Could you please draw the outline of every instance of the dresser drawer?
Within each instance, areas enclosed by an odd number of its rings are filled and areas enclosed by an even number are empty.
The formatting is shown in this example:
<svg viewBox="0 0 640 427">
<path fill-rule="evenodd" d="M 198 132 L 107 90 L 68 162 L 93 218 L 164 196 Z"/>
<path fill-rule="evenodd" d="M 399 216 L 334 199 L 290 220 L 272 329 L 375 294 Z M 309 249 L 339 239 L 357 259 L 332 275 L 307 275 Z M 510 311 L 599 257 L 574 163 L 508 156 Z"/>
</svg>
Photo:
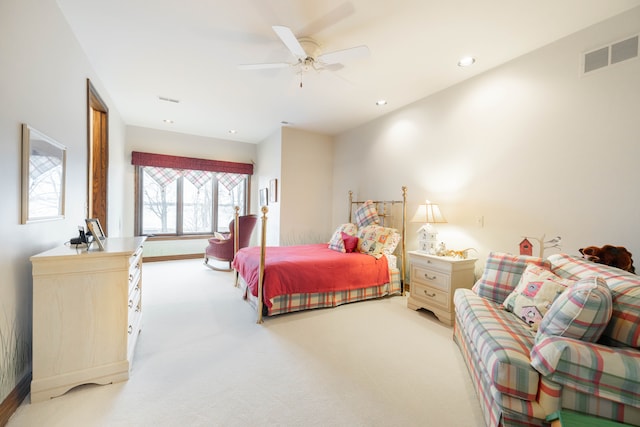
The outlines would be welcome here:
<svg viewBox="0 0 640 427">
<path fill-rule="evenodd" d="M 411 269 L 411 282 L 414 283 L 422 284 L 437 288 L 445 292 L 448 292 L 450 288 L 450 275 L 437 270 L 427 268 L 420 264 L 412 264 Z"/>
<path fill-rule="evenodd" d="M 130 270 L 128 278 L 128 287 L 129 291 L 127 292 L 130 294 L 136 290 L 136 289 L 140 289 L 141 275 L 141 268 L 140 270 L 139 268 L 132 271 Z"/>
<path fill-rule="evenodd" d="M 418 298 L 425 301 L 429 305 L 435 305 L 439 306 L 444 309 L 448 309 L 451 298 L 450 299 L 449 293 L 432 287 L 430 286 L 426 286 L 420 283 L 412 282 L 411 285 L 411 297 Z"/>
</svg>

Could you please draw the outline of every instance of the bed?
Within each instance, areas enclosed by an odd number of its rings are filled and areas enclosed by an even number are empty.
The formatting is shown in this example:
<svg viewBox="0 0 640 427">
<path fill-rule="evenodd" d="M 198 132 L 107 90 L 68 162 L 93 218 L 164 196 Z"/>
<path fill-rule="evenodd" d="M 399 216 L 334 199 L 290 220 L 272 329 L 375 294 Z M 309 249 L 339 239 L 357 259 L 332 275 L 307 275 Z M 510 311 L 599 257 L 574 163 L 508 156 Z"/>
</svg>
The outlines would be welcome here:
<svg viewBox="0 0 640 427">
<path fill-rule="evenodd" d="M 260 246 L 243 248 L 237 252 L 232 263 L 236 278 L 236 285 L 242 289 L 243 297 L 257 310 L 257 323 L 262 323 L 263 317 L 309 309 L 338 306 L 342 304 L 393 295 L 404 294 L 406 223 L 406 187 L 402 187 L 402 200 L 377 201 L 369 200 L 361 201 L 353 200 L 353 193 L 349 191 L 349 220 L 335 230 L 329 243 L 288 246 L 266 246 L 266 227 L 268 208 L 262 207 L 262 233 Z"/>
</svg>

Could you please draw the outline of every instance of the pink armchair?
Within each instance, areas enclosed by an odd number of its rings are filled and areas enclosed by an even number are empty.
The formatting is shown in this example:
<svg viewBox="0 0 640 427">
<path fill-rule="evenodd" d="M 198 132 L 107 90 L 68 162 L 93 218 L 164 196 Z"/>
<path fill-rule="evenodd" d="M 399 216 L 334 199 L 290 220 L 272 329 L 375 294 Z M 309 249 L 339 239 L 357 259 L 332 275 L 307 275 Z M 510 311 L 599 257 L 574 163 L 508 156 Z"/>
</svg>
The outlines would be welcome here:
<svg viewBox="0 0 640 427">
<path fill-rule="evenodd" d="M 225 239 L 209 238 L 209 245 L 206 247 L 204 257 L 204 264 L 211 269 L 221 271 L 231 271 L 231 265 L 236 251 L 249 245 L 252 232 L 257 222 L 257 215 L 238 216 L 238 248 L 234 250 L 234 244 L 235 220 L 232 220 L 229 225 L 230 232 L 225 237 Z M 229 268 L 219 268 L 209 263 L 210 258 L 221 261 L 225 261 L 229 263 Z"/>
</svg>

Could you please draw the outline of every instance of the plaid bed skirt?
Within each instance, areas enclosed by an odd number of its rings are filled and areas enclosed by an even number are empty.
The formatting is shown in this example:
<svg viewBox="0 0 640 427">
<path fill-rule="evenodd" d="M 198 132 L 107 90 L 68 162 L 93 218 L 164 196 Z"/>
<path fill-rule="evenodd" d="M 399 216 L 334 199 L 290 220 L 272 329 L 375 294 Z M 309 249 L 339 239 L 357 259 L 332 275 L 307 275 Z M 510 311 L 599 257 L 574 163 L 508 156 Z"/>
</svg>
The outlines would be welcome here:
<svg viewBox="0 0 640 427">
<path fill-rule="evenodd" d="M 271 301 L 272 305 L 270 310 L 265 303 L 263 306 L 263 315 L 270 316 L 292 312 L 318 308 L 334 307 L 340 305 L 352 302 L 378 298 L 390 295 L 397 295 L 402 293 L 401 273 L 397 268 L 390 270 L 390 282 L 385 284 L 365 288 L 323 293 L 301 293 L 282 295 L 272 298 Z M 243 291 L 243 297 L 247 300 L 255 307 L 257 307 L 257 298 L 248 292 L 246 285 L 241 277 L 239 277 Z"/>
</svg>

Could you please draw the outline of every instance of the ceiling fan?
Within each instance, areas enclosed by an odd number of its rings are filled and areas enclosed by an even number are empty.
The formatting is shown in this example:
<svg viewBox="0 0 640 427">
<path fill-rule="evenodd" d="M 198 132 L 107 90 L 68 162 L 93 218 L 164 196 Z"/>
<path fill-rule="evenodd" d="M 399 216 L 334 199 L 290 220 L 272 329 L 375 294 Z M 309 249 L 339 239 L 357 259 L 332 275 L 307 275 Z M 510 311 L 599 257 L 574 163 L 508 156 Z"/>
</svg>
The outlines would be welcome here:
<svg viewBox="0 0 640 427">
<path fill-rule="evenodd" d="M 297 39 L 290 28 L 283 26 L 273 26 L 272 28 L 285 45 L 295 57 L 297 61 L 290 63 L 285 62 L 269 63 L 243 64 L 238 67 L 243 70 L 252 70 L 290 67 L 295 69 L 297 74 L 301 76 L 300 87 L 302 87 L 302 74 L 308 71 L 313 70 L 317 71 L 326 70 L 335 71 L 343 68 L 343 62 L 368 57 L 370 53 L 367 46 L 363 45 L 325 53 L 320 53 L 320 45 L 312 39 L 307 37 Z"/>
</svg>

